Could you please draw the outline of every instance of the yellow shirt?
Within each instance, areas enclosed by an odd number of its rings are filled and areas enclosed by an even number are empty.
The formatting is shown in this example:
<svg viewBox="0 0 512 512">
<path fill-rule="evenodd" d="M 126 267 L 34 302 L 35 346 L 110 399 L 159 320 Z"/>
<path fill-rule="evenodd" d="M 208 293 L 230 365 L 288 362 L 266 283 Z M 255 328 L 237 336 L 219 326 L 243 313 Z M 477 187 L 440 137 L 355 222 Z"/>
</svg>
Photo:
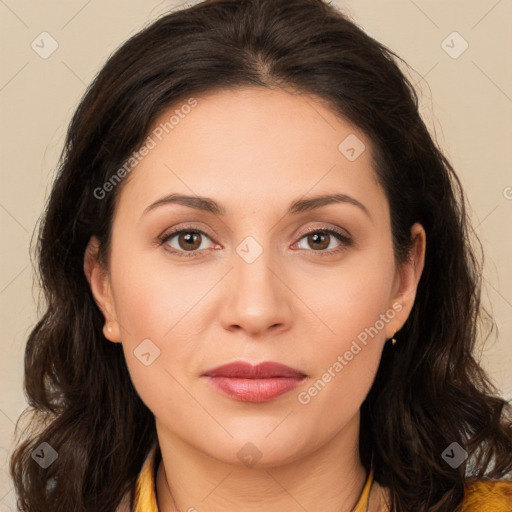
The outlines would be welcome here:
<svg viewBox="0 0 512 512">
<path fill-rule="evenodd" d="M 463 503 L 459 507 L 458 512 L 512 512 L 512 481 L 507 481 L 481 480 L 477 481 L 468 481 Z M 156 470 L 161 457 L 157 444 L 149 454 L 144 463 L 136 483 L 133 512 L 158 512 L 156 497 Z M 374 474 L 370 471 L 358 501 L 352 512 L 367 512 L 370 490 Z"/>
</svg>

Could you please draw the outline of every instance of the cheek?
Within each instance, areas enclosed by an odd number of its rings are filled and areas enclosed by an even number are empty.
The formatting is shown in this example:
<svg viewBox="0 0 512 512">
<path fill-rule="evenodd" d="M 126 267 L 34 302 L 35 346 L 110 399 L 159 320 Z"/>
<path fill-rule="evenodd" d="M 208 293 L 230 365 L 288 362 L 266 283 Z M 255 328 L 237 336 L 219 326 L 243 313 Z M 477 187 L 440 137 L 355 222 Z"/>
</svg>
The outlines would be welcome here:
<svg viewBox="0 0 512 512">
<path fill-rule="evenodd" d="M 327 436 L 347 423 L 358 411 L 372 385 L 379 366 L 383 345 L 385 341 L 385 324 L 392 319 L 394 311 L 387 309 L 386 294 L 375 288 L 368 288 L 364 291 L 359 288 L 352 289 L 349 297 L 342 292 L 338 292 L 339 304 L 338 315 L 330 320 L 330 324 L 336 334 L 330 337 L 325 337 L 310 355 L 314 365 L 315 372 L 297 396 L 298 406 L 304 408 L 303 413 L 312 418 L 322 418 L 320 431 Z M 330 304 L 334 295 L 331 295 Z"/>
<path fill-rule="evenodd" d="M 325 286 L 316 289 L 316 293 L 310 294 L 307 299 L 315 311 L 320 311 L 321 327 L 324 334 L 319 340 L 319 344 L 313 354 L 316 372 L 310 386 L 299 403 L 315 402 L 317 406 L 331 408 L 336 404 L 344 404 L 342 408 L 332 409 L 334 416 L 342 416 L 349 411 L 356 412 L 370 388 L 378 368 L 385 338 L 386 326 L 395 316 L 396 312 L 391 306 L 390 301 L 394 272 L 394 263 L 392 251 L 366 252 L 364 259 L 359 255 L 346 260 L 343 265 L 324 280 Z"/>
<path fill-rule="evenodd" d="M 181 320 L 188 321 L 187 314 L 194 308 L 201 297 L 215 281 L 215 276 L 209 276 L 192 268 L 178 267 L 173 273 L 171 264 L 163 258 L 147 258 L 143 253 L 129 258 L 117 258 L 117 274 L 113 278 L 114 284 L 116 313 L 125 337 L 130 344 L 139 343 L 145 338 L 153 338 L 164 342 L 182 327 Z M 156 252 L 164 249 L 151 249 Z"/>
<path fill-rule="evenodd" d="M 380 250 L 351 253 L 336 269 L 331 269 L 318 279 L 314 276 L 303 282 L 297 281 L 298 296 L 304 297 L 304 301 L 322 322 L 317 322 L 320 326 L 323 339 L 331 341 L 328 346 L 341 350 L 355 338 L 363 341 L 369 329 L 373 334 L 373 338 L 381 338 L 384 334 L 381 314 L 387 316 L 390 321 L 395 310 L 389 311 L 394 275 L 394 263 L 392 251 Z M 372 329 L 377 326 L 378 336 Z M 328 355 L 332 358 L 332 351 L 327 350 Z"/>
<path fill-rule="evenodd" d="M 204 308 L 209 302 L 202 298 L 219 280 L 218 272 L 206 271 L 200 272 L 192 267 L 179 266 L 173 271 L 172 266 L 164 257 L 150 258 L 142 252 L 123 257 L 123 251 L 119 249 L 111 267 L 116 270 L 112 274 L 116 314 L 121 327 L 122 343 L 128 369 L 133 383 L 140 397 L 152 411 L 181 410 L 190 398 L 182 386 L 188 386 L 196 369 L 195 361 L 205 327 L 212 324 L 206 321 Z M 204 356 L 208 356 L 208 347 L 201 349 Z M 143 364 L 150 361 L 150 365 Z"/>
</svg>

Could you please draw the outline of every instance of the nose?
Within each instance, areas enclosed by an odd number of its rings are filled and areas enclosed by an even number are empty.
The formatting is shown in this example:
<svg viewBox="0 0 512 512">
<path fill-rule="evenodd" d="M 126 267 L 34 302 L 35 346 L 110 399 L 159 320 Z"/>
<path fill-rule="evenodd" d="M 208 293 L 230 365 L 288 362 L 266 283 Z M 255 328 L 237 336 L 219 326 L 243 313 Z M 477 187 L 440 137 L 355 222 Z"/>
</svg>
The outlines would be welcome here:
<svg viewBox="0 0 512 512">
<path fill-rule="evenodd" d="M 292 294 L 286 284 L 286 276 L 277 261 L 272 256 L 269 251 L 264 250 L 254 261 L 244 259 L 239 253 L 233 253 L 233 268 L 228 277 L 228 284 L 225 289 L 225 297 L 221 312 L 221 322 L 224 328 L 231 331 L 242 330 L 248 335 L 252 337 L 264 336 L 270 333 L 276 334 L 289 328 L 292 315 L 292 306 L 290 302 Z"/>
</svg>

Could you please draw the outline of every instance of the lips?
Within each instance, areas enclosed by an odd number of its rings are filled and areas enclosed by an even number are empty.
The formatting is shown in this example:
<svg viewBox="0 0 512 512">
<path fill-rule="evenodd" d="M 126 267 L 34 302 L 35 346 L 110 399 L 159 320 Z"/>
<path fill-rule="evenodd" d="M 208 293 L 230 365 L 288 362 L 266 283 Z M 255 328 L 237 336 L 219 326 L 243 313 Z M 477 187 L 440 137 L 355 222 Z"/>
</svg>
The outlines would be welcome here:
<svg viewBox="0 0 512 512">
<path fill-rule="evenodd" d="M 214 377 L 226 377 L 252 379 L 263 379 L 275 377 L 304 377 L 305 374 L 291 367 L 275 362 L 264 362 L 254 366 L 249 363 L 239 361 L 220 366 L 207 371 L 202 375 Z"/>
<path fill-rule="evenodd" d="M 216 367 L 201 374 L 212 387 L 223 395 L 239 401 L 254 402 L 264 402 L 272 400 L 294 389 L 306 378 L 306 374 L 298 370 L 282 364 L 273 362 L 265 362 L 254 366 L 249 363 L 240 361 Z"/>
</svg>

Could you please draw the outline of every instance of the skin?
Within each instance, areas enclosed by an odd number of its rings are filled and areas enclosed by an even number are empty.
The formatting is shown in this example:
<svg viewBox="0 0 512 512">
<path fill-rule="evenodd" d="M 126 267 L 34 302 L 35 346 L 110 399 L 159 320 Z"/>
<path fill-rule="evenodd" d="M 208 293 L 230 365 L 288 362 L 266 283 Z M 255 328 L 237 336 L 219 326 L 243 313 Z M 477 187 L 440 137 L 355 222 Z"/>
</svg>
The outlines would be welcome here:
<svg viewBox="0 0 512 512">
<path fill-rule="evenodd" d="M 131 377 L 139 395 L 154 414 L 163 460 L 156 478 L 160 512 L 196 510 L 205 511 L 350 511 L 355 506 L 367 477 L 358 453 L 359 409 L 372 384 L 385 341 L 403 326 L 412 308 L 424 261 L 426 234 L 419 223 L 411 227 L 414 245 L 409 262 L 397 266 L 392 249 L 389 204 L 372 168 L 371 140 L 315 97 L 261 88 L 243 88 L 197 97 L 198 104 L 130 173 L 115 210 L 110 270 L 106 273 L 96 259 L 97 241 L 93 236 L 87 249 L 84 268 L 96 300 L 106 319 L 104 334 L 112 342 L 121 342 Z M 204 382 L 202 371 L 236 360 L 281 362 L 308 375 L 298 388 L 267 403 L 240 402 L 220 394 Z M 307 405 L 298 402 L 298 394 L 311 388 L 359 336 L 395 305 L 402 307 L 352 359 Z M 176 204 L 163 205 L 143 215 L 147 206 L 170 193 L 207 196 L 227 209 L 223 216 Z M 285 213 L 291 201 L 336 192 L 345 194 L 364 204 L 369 214 L 351 203 L 330 204 L 312 211 L 293 214 Z M 160 246 L 154 241 L 174 227 L 204 230 L 195 247 L 197 257 L 179 257 L 190 247 L 180 234 Z M 355 161 L 349 161 L 337 148 L 349 134 L 355 134 L 367 147 Z M 133 354 L 138 345 L 148 337 L 160 350 L 160 356 L 147 367 Z M 327 234 L 327 241 L 308 241 L 307 232 L 337 227 L 348 233 L 354 243 L 346 244 Z M 248 235 L 255 239 L 264 252 L 250 264 L 235 251 Z M 250 468 L 236 454 L 248 442 L 256 446 L 262 457 Z M 372 491 L 371 511 L 380 510 L 377 484 Z M 156 121 L 155 126 L 168 119 L 175 106 Z"/>
</svg>

